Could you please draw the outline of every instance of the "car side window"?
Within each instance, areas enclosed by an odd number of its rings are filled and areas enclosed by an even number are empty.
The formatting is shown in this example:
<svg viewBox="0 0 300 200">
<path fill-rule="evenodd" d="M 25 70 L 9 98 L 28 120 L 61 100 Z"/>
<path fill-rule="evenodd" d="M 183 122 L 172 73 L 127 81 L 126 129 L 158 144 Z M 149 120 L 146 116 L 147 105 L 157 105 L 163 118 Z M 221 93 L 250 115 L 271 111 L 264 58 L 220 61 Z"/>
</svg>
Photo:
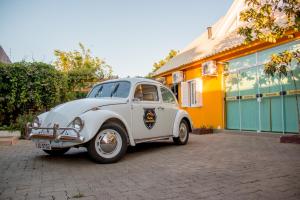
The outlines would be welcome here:
<svg viewBox="0 0 300 200">
<path fill-rule="evenodd" d="M 155 85 L 141 84 L 137 86 L 134 94 L 134 98 L 139 99 L 141 101 L 157 101 L 159 100 L 158 95 L 157 87 Z"/>
<path fill-rule="evenodd" d="M 161 89 L 161 93 L 163 102 L 166 103 L 171 103 L 175 104 L 176 102 L 174 95 L 167 89 L 163 87 L 159 88 Z"/>
</svg>

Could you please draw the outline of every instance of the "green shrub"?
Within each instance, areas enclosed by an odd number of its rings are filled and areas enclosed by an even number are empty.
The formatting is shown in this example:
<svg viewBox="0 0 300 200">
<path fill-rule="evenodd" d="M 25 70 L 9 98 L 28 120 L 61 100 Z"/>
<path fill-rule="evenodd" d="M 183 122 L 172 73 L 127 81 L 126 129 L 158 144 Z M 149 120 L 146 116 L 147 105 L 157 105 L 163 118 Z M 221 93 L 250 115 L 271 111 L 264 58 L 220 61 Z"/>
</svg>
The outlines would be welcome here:
<svg viewBox="0 0 300 200">
<path fill-rule="evenodd" d="M 19 63 L 7 64 L 0 64 L 0 126 L 9 126 L 17 121 L 20 116 L 29 117 L 28 113 L 34 113 L 49 109 L 58 104 L 67 101 L 71 95 L 69 94 L 66 75 L 59 71 L 58 71 L 51 65 L 39 62 L 17 62 Z"/>
<path fill-rule="evenodd" d="M 37 114 L 46 111 L 59 104 L 75 99 L 85 98 L 87 94 L 86 92 L 79 92 L 78 89 L 89 87 L 91 81 L 95 81 L 95 78 L 83 70 L 83 71 L 78 70 L 69 73 L 58 71 L 54 66 L 40 62 L 16 62 L 18 63 L 6 64 L 0 63 L 0 130 L 14 130 L 19 129 L 24 137 L 26 123 L 32 121 Z"/>
<path fill-rule="evenodd" d="M 75 98 L 78 99 L 86 98 L 87 94 L 86 92 L 75 92 Z"/>
<path fill-rule="evenodd" d="M 14 125 L 14 129 L 16 129 L 20 130 L 21 134 L 21 138 L 25 138 L 26 128 L 26 124 L 29 122 L 33 122 L 36 116 L 36 114 L 34 113 L 28 112 L 30 113 L 25 113 L 21 115 L 18 116 L 16 120 L 16 123 Z"/>
</svg>

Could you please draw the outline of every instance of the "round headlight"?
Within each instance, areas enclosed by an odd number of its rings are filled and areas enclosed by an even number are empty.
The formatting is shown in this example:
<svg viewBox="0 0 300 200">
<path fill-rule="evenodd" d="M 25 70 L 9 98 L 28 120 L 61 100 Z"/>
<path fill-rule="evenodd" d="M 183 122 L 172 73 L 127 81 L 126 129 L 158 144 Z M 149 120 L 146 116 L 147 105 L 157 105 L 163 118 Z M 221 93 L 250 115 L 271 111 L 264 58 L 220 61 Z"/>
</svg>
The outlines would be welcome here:
<svg viewBox="0 0 300 200">
<path fill-rule="evenodd" d="M 41 122 L 39 118 L 37 117 L 36 117 L 33 122 L 32 125 L 32 126 L 37 128 L 41 126 Z"/>
<path fill-rule="evenodd" d="M 78 117 L 77 117 L 73 120 L 72 124 L 74 129 L 76 129 L 78 132 L 81 131 L 84 125 L 82 119 Z"/>
</svg>

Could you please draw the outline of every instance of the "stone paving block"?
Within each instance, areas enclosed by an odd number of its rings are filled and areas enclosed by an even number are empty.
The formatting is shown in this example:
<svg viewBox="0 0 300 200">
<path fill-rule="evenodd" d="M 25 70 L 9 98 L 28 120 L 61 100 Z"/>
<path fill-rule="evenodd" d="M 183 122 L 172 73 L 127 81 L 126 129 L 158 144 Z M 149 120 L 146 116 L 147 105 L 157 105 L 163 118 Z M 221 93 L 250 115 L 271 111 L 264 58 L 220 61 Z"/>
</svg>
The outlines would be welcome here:
<svg viewBox="0 0 300 200">
<path fill-rule="evenodd" d="M 126 199 L 170 199 L 174 200 L 203 199 L 231 199 L 300 199 L 300 156 L 300 145 L 279 143 L 278 137 L 266 137 L 259 135 L 222 134 L 222 133 L 211 135 L 191 135 L 188 145 L 178 147 L 170 142 L 160 142 L 140 144 L 135 147 L 129 148 L 127 155 L 118 163 L 107 165 L 96 164 L 88 160 L 85 148 L 72 149 L 64 156 L 52 157 L 37 149 L 30 141 L 20 140 L 16 146 L 0 146 L 0 199 L 57 199 L 109 199 L 113 200 Z M 73 198 L 80 193 L 81 198 Z"/>
</svg>

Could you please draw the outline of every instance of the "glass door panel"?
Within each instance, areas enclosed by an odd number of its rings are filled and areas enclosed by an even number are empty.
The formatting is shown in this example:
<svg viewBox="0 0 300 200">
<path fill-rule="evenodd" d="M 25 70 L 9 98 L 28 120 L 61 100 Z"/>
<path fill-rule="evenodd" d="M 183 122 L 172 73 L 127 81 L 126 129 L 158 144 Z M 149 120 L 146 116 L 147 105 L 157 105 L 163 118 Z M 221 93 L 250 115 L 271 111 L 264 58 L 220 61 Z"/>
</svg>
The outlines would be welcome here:
<svg viewBox="0 0 300 200">
<path fill-rule="evenodd" d="M 282 78 L 281 85 L 282 83 L 282 89 L 287 92 L 287 95 L 283 96 L 283 101 L 284 105 L 283 109 L 284 125 L 285 132 L 298 132 L 298 119 L 297 106 L 296 95 L 291 95 L 290 92 L 297 89 L 296 84 L 297 86 L 296 77 L 292 78 L 294 71 L 293 73 L 288 73 L 290 74 L 286 77 Z M 296 71 L 294 72 L 296 73 L 298 72 Z"/>
<path fill-rule="evenodd" d="M 266 131 L 283 132 L 284 128 L 282 111 L 283 107 L 283 98 L 279 94 L 281 91 L 281 86 L 279 77 L 269 77 L 264 74 L 263 69 L 264 65 L 259 67 L 259 71 L 260 93 L 264 95 L 263 96 L 261 100 L 261 129 L 262 131 Z"/>
<path fill-rule="evenodd" d="M 261 98 L 260 107 L 260 119 L 261 131 L 271 131 L 271 98 Z M 264 74 L 263 70 L 263 66 L 259 66 L 258 68 L 259 86 L 259 93 L 261 94 L 270 92 L 269 85 L 269 81 L 268 77 Z"/>
<path fill-rule="evenodd" d="M 257 73 L 257 69 L 256 67 L 252 67 L 252 68 L 241 70 L 239 74 L 240 79 L 239 86 L 240 94 L 241 98 L 240 102 L 241 114 L 241 129 L 244 130 L 252 130 L 254 131 L 259 130 L 259 108 L 258 103 L 256 98 L 256 94 L 258 93 Z"/>
<path fill-rule="evenodd" d="M 237 96 L 239 96 L 238 86 L 239 78 L 237 73 L 230 73 L 232 74 L 228 74 L 225 78 L 226 104 L 226 119 L 227 129 L 240 129 L 240 117 L 239 104 L 239 100 L 236 99 Z"/>
</svg>

